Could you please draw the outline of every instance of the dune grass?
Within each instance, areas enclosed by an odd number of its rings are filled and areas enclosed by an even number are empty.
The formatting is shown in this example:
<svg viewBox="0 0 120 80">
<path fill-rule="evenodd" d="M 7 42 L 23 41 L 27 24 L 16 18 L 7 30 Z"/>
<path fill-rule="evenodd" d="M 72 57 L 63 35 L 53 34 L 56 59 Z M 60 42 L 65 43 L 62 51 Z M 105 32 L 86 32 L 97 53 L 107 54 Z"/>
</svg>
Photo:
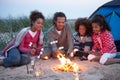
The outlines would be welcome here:
<svg viewBox="0 0 120 80">
<path fill-rule="evenodd" d="M 4 19 L 0 18 L 0 50 L 2 50 L 5 46 L 6 45 L 10 42 L 13 37 L 23 28 L 29 26 L 30 24 L 29 18 L 25 16 L 16 18 L 10 17 L 6 19 Z M 43 31 L 45 35 L 45 43 L 47 40 L 46 33 L 48 29 L 52 26 L 52 19 L 53 18 L 49 17 L 45 19 L 45 22 L 43 27 Z M 73 28 L 73 20 L 68 20 L 70 24 L 72 26 L 72 30 L 74 33 Z"/>
</svg>

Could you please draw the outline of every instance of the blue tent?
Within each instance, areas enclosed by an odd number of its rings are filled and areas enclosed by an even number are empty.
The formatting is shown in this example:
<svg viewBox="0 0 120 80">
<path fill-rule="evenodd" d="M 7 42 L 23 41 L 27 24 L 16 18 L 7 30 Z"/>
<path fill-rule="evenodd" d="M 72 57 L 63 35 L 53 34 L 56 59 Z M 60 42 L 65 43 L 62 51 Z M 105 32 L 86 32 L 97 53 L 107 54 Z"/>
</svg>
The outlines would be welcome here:
<svg viewBox="0 0 120 80">
<path fill-rule="evenodd" d="M 106 20 L 109 24 L 111 28 L 111 32 L 114 38 L 118 51 L 120 51 L 120 0 L 114 0 L 112 1 L 111 1 L 103 5 L 96 10 L 90 17 L 91 18 L 96 14 L 101 14 L 105 16 Z"/>
</svg>

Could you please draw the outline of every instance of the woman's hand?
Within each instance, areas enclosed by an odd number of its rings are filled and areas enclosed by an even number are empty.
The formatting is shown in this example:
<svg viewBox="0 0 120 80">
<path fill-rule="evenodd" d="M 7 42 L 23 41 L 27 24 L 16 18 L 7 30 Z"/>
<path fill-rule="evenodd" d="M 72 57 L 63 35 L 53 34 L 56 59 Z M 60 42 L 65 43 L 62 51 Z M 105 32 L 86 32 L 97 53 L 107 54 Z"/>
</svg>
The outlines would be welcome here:
<svg viewBox="0 0 120 80">
<path fill-rule="evenodd" d="M 36 49 L 34 48 L 30 50 L 30 54 L 34 55 L 36 51 Z"/>
</svg>

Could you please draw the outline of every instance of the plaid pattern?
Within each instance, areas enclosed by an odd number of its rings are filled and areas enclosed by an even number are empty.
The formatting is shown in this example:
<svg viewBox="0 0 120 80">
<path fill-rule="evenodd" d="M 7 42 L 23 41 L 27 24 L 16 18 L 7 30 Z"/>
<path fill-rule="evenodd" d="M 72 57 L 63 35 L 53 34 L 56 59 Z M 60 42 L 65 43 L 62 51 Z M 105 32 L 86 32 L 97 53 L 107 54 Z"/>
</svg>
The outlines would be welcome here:
<svg viewBox="0 0 120 80">
<path fill-rule="evenodd" d="M 94 45 L 93 46 L 92 50 L 96 51 L 100 51 L 102 54 L 107 53 L 112 53 L 116 52 L 116 46 L 115 46 L 113 37 L 110 33 L 110 32 L 106 30 L 107 31 L 101 32 L 100 32 L 97 34 L 93 34 L 92 37 Z"/>
</svg>

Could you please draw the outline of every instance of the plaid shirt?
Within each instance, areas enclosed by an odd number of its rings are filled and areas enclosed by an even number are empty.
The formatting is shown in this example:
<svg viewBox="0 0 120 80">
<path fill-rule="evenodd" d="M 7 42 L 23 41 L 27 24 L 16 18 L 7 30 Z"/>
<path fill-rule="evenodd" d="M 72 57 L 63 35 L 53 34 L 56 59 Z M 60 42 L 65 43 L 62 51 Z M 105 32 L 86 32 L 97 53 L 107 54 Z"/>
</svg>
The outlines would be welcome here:
<svg viewBox="0 0 120 80">
<path fill-rule="evenodd" d="M 102 54 L 107 53 L 112 53 L 116 52 L 116 46 L 115 46 L 113 37 L 110 33 L 110 32 L 106 30 L 107 31 L 101 32 L 100 32 L 97 34 L 93 34 L 92 36 L 93 42 L 93 46 L 92 50 L 96 51 L 100 51 Z"/>
</svg>

